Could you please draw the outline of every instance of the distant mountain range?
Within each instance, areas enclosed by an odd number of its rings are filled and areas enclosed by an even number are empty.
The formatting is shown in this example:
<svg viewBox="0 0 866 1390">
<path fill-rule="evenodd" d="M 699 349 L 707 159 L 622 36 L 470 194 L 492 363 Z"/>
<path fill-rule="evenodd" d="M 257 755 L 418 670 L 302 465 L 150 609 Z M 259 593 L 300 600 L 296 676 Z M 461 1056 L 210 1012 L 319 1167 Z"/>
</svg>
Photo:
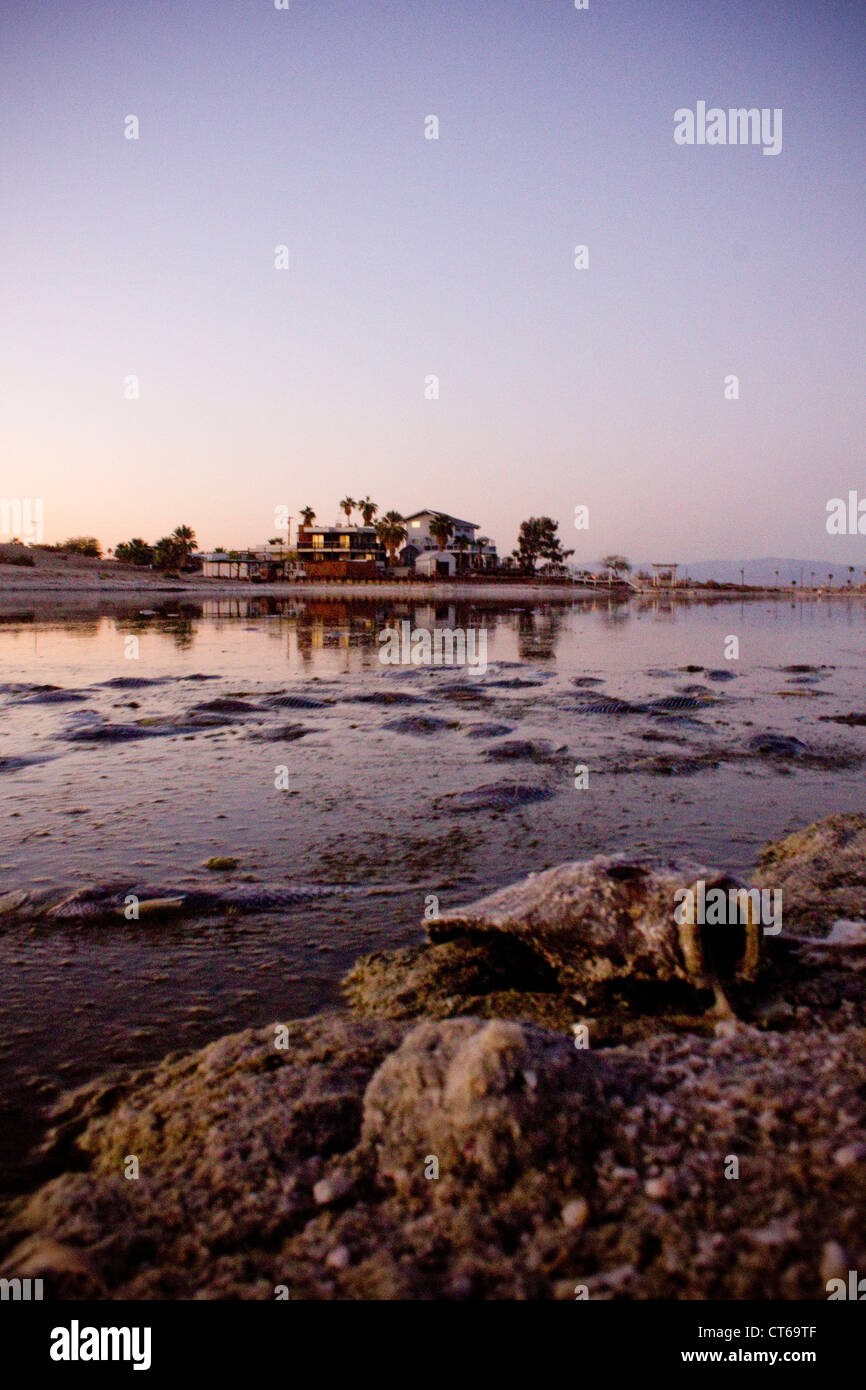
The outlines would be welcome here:
<svg viewBox="0 0 866 1390">
<path fill-rule="evenodd" d="M 727 559 L 698 561 L 680 564 L 677 577 L 685 577 L 702 582 L 713 580 L 725 583 L 741 583 L 741 570 L 746 585 L 790 586 L 792 580 L 807 587 L 827 586 L 829 573 L 833 575 L 832 583 L 834 587 L 843 587 L 851 580 L 854 585 L 863 583 L 866 571 L 862 565 L 854 567 L 854 573 L 849 573 L 847 564 L 826 560 L 802 559 L 787 557 L 769 557 L 760 559 L 732 560 Z M 651 564 L 633 563 L 632 574 L 640 570 L 651 572 Z"/>
</svg>

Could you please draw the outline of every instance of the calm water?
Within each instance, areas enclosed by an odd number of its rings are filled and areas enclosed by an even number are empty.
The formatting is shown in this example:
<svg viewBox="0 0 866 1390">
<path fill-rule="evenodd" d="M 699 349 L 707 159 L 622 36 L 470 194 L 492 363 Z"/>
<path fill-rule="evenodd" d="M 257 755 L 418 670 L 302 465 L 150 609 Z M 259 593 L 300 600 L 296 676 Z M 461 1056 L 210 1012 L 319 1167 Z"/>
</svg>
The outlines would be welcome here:
<svg viewBox="0 0 866 1390">
<path fill-rule="evenodd" d="M 819 718 L 866 708 L 866 609 L 859 599 L 790 603 L 500 605 L 238 599 L 176 606 L 141 616 L 138 604 L 97 617 L 42 622 L 25 613 L 0 618 L 0 791 L 3 809 L 0 890 L 122 882 L 166 889 L 220 886 L 202 864 L 212 855 L 232 855 L 240 865 L 228 881 L 267 885 L 340 885 L 345 891 L 274 913 L 240 915 L 224 910 L 167 922 L 30 924 L 0 917 L 0 1089 L 0 1185 L 15 1183 L 21 1152 L 38 1131 L 40 1108 L 60 1090 L 117 1063 L 138 1065 L 238 1027 L 300 1015 L 336 1000 L 340 975 L 361 952 L 418 940 L 425 896 L 435 893 L 446 907 L 560 860 L 629 847 L 747 870 L 764 841 L 833 811 L 860 810 L 866 731 Z M 386 622 L 406 618 L 416 627 L 485 629 L 489 670 L 470 682 L 462 672 L 382 666 L 377 636 Z M 517 811 L 457 814 L 454 795 L 505 780 L 541 787 L 551 796 Z M 616 716 L 582 711 L 586 696 L 655 702 L 695 685 L 716 698 L 706 709 Z M 748 739 L 765 730 L 795 736 L 818 757 L 786 763 L 748 756 Z M 161 735 L 118 744 L 70 740 L 66 735 L 107 723 L 142 722 Z M 479 724 L 508 726 L 510 738 L 537 741 L 544 756 L 500 763 L 489 756 L 505 738 L 471 736 Z M 254 708 L 211 715 L 213 727 L 188 728 L 194 705 L 238 697 Z M 444 721 L 426 735 L 385 727 L 413 714 Z M 356 697 L 378 692 L 416 694 L 416 704 L 375 704 Z M 267 702 L 291 694 L 323 701 L 321 708 L 280 707 Z M 290 721 L 310 730 L 297 740 L 262 738 Z M 53 685 L 80 697 L 65 703 L 25 685 Z M 103 684 L 118 677 L 158 682 L 125 689 Z M 589 787 L 574 789 L 577 763 L 589 768 Z M 739 638 L 740 660 L 724 659 L 729 636 Z M 821 668 L 810 674 L 785 671 L 794 664 Z M 589 678 L 603 683 L 580 690 L 573 682 Z M 461 700 L 461 681 L 475 693 Z"/>
</svg>

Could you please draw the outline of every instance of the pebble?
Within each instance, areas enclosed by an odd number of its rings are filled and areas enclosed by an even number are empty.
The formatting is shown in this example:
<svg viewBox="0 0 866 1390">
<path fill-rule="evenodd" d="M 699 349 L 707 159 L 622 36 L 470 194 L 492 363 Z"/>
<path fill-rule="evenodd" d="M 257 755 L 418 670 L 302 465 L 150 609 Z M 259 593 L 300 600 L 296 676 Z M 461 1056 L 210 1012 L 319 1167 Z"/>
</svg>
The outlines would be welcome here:
<svg viewBox="0 0 866 1390">
<path fill-rule="evenodd" d="M 348 1174 L 338 1172 L 320 1180 L 313 1186 L 313 1198 L 317 1205 L 326 1205 L 337 1200 L 348 1192 L 352 1185 L 352 1181 Z"/>
<path fill-rule="evenodd" d="M 328 1267 L 338 1270 L 344 1270 L 349 1267 L 351 1260 L 350 1252 L 344 1244 L 336 1247 L 327 1254 L 325 1262 Z"/>
<path fill-rule="evenodd" d="M 580 1229 L 585 1225 L 589 1215 L 589 1207 L 585 1198 L 580 1197 L 566 1203 L 562 1211 L 562 1220 L 565 1226 L 570 1229 Z"/>
<path fill-rule="evenodd" d="M 838 1166 L 844 1168 L 850 1167 L 866 1159 L 866 1144 L 858 1142 L 845 1145 L 836 1150 L 833 1156 L 834 1163 Z"/>
<path fill-rule="evenodd" d="M 843 1247 L 837 1241 L 828 1241 L 823 1245 L 820 1266 L 820 1277 L 825 1283 L 832 1278 L 846 1278 L 849 1266 L 848 1257 Z"/>
</svg>

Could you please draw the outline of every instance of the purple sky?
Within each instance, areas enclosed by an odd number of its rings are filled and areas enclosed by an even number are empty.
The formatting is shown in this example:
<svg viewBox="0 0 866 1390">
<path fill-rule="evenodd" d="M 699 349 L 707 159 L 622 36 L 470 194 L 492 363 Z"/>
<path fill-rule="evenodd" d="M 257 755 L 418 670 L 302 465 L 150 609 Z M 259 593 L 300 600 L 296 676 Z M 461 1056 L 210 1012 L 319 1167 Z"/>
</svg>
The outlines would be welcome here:
<svg viewBox="0 0 866 1390">
<path fill-rule="evenodd" d="M 291 0 L 288 12 L 265 0 L 154 0 L 20 5 L 4 0 L 0 24 L 3 238 L 0 260 L 2 497 L 44 498 L 47 540 L 92 532 L 107 546 L 136 533 L 152 539 L 184 520 L 205 545 L 243 546 L 274 535 L 274 507 L 311 505 L 329 522 L 346 491 L 407 513 L 431 505 L 477 522 L 508 551 L 522 517 L 549 512 L 582 562 L 614 549 L 640 559 L 800 554 L 863 564 L 862 539 L 826 535 L 826 500 L 866 486 L 864 464 L 864 73 L 866 6 L 846 0 L 632 3 L 556 0 Z M 774 158 L 751 146 L 677 146 L 673 112 L 697 104 L 783 109 L 783 151 Z M 590 506 L 590 531 L 574 531 L 576 505 Z M 589 245 L 589 270 L 573 268 L 575 244 Z M 290 246 L 289 271 L 273 268 L 276 245 Z M 124 139 L 124 117 L 139 117 L 140 140 Z M 740 400 L 725 400 L 724 378 L 739 376 Z M 440 400 L 424 399 L 427 375 L 440 377 Z M 439 117 L 440 140 L 424 139 L 424 118 Z M 135 373 L 142 397 L 125 400 L 124 378 Z"/>
</svg>

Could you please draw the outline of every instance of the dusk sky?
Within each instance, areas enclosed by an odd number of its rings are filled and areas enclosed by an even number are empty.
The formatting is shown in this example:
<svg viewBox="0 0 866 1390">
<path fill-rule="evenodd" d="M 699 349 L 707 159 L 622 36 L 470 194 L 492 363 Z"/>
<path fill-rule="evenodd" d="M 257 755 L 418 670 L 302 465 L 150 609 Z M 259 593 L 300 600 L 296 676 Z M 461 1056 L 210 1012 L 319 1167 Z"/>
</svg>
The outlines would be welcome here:
<svg viewBox="0 0 866 1390">
<path fill-rule="evenodd" d="M 826 501 L 866 487 L 864 464 L 864 70 L 866 5 L 849 0 L 629 3 L 595 0 L 582 12 L 569 0 L 289 0 L 167 0 L 3 3 L 0 25 L 3 232 L 0 262 L 2 497 L 44 498 L 46 540 L 94 533 L 106 548 L 134 534 L 153 539 L 185 521 L 204 545 L 246 546 L 274 535 L 274 508 L 310 506 L 331 523 L 346 492 L 407 513 L 431 505 L 480 524 L 507 554 L 523 517 L 552 514 L 579 563 L 615 550 L 640 560 L 799 555 L 863 564 L 863 538 L 827 536 Z M 782 108 L 783 149 L 772 157 L 755 145 L 676 145 L 674 112 L 697 106 Z M 578 504 L 590 507 L 590 530 L 573 529 Z M 589 247 L 589 268 L 574 268 L 575 245 Z M 275 269 L 275 247 L 289 246 L 289 269 Z M 738 375 L 740 399 L 725 399 L 727 375 Z M 424 399 L 428 376 L 439 377 L 439 400 Z M 130 374 L 140 378 L 140 399 L 123 395 Z M 425 139 L 427 116 L 439 118 L 439 140 Z M 124 138 L 127 116 L 139 118 L 139 139 Z"/>
</svg>

